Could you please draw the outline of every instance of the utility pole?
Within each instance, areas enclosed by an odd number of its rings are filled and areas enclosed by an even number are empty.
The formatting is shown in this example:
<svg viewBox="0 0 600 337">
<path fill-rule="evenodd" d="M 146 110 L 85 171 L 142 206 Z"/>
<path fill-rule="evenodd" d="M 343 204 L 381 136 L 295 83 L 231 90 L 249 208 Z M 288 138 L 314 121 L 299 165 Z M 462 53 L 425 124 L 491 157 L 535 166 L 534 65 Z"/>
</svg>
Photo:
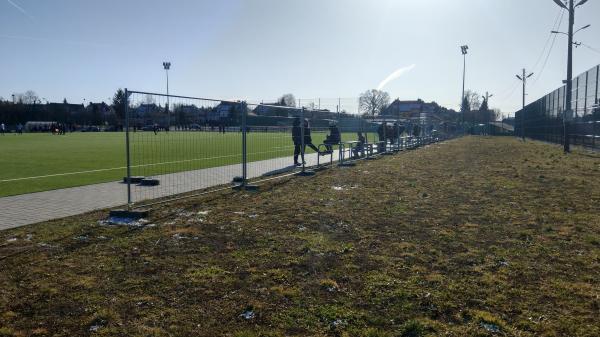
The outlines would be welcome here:
<svg viewBox="0 0 600 337">
<path fill-rule="evenodd" d="M 463 135 L 464 133 L 465 113 L 465 108 L 463 104 L 465 100 L 465 90 L 466 70 L 466 56 L 468 53 L 468 48 L 470 48 L 466 45 L 462 45 L 464 46 L 461 46 L 461 50 L 463 57 L 463 79 L 462 92 L 461 101 L 462 119 L 462 123 Z"/>
<path fill-rule="evenodd" d="M 572 67 L 573 63 L 573 35 L 574 19 L 575 9 L 573 0 L 569 0 L 569 18 L 568 41 L 568 51 L 567 80 L 566 87 L 567 92 L 566 95 L 566 110 L 563 116 L 563 125 L 564 147 L 564 153 L 570 153 L 569 125 L 572 118 L 573 113 L 572 108 L 572 83 L 573 71 Z"/>
<path fill-rule="evenodd" d="M 490 93 L 486 91 L 486 95 L 482 98 L 484 98 L 486 103 L 487 103 L 487 107 L 488 111 L 485 111 L 486 115 L 487 125 L 487 132 L 489 136 L 491 128 L 490 122 L 491 123 L 490 115 L 490 111 L 491 111 L 489 103 L 489 99 L 495 95 L 491 94 L 488 94 Z"/>
<path fill-rule="evenodd" d="M 573 68 L 572 70 L 573 62 L 573 45 L 574 43 L 573 38 L 576 33 L 591 26 L 592 25 L 587 25 L 574 32 L 575 14 L 576 8 L 585 4 L 589 0 L 581 0 L 575 5 L 573 0 L 568 0 L 568 4 L 564 3 L 563 0 L 553 0 L 557 5 L 569 11 L 569 26 L 568 33 L 554 31 L 551 32 L 555 34 L 564 34 L 568 36 L 568 51 L 567 78 L 565 82 L 566 86 L 566 110 L 563 114 L 563 130 L 564 150 L 565 154 L 570 152 L 570 146 L 569 133 L 570 121 L 573 117 L 572 104 L 572 86 Z"/>
<path fill-rule="evenodd" d="M 526 76 L 526 69 L 523 69 L 522 77 L 518 75 L 516 75 L 517 78 L 522 81 L 523 85 L 522 109 L 521 112 L 521 135 L 523 140 L 525 140 L 525 117 L 526 95 L 526 85 L 527 79 L 533 76 L 533 72 Z"/>
</svg>

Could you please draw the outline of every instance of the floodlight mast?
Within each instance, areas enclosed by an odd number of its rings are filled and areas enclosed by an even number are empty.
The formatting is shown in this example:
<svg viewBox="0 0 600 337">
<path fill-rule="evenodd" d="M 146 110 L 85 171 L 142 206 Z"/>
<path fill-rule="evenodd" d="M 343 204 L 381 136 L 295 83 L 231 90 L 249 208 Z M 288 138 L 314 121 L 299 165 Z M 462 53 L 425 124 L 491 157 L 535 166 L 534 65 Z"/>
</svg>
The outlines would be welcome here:
<svg viewBox="0 0 600 337">
<path fill-rule="evenodd" d="M 170 70 L 171 64 L 170 62 L 163 62 L 163 68 L 165 69 L 166 73 L 167 94 L 167 104 L 166 108 L 167 112 L 167 121 L 168 125 L 167 126 L 167 130 L 170 130 L 171 122 L 170 104 L 169 87 L 169 80 L 168 71 Z"/>
</svg>

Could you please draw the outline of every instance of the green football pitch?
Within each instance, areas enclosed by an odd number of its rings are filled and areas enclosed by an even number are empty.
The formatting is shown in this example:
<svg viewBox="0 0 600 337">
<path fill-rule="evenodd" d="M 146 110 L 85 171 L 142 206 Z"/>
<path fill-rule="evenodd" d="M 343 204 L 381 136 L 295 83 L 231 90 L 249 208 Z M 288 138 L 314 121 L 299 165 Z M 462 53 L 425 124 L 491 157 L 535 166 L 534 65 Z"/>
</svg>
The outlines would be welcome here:
<svg viewBox="0 0 600 337">
<path fill-rule="evenodd" d="M 20 136 L 9 134 L 0 137 L 0 196 L 7 196 L 121 180 L 126 174 L 125 133 L 71 133 L 63 136 L 47 134 L 25 134 Z M 152 132 L 132 132 L 130 140 L 132 175 L 148 176 L 237 164 L 241 162 L 242 135 L 238 132 L 222 134 L 214 132 L 161 132 L 156 135 Z M 293 155 L 293 146 L 290 134 L 285 132 L 251 132 L 247 136 L 248 161 L 256 161 L 282 157 L 289 157 Z M 313 143 L 317 145 L 323 142 L 326 132 L 312 132 Z M 343 133 L 343 140 L 356 140 L 356 133 Z"/>
</svg>

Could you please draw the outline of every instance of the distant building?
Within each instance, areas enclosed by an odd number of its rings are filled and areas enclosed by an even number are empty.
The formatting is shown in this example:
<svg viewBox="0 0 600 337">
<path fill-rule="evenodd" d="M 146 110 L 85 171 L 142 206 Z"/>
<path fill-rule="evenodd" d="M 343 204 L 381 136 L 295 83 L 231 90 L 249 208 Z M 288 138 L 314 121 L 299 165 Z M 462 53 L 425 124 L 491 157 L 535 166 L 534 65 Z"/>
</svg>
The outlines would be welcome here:
<svg viewBox="0 0 600 337">
<path fill-rule="evenodd" d="M 290 107 L 284 106 L 279 103 L 264 103 L 266 104 L 261 104 L 256 107 L 253 111 L 257 116 L 278 117 L 282 117 L 299 116 L 301 113 L 301 109 Z"/>
<path fill-rule="evenodd" d="M 427 103 L 420 99 L 416 100 L 403 101 L 396 99 L 382 112 L 381 117 L 384 117 L 400 119 L 404 119 L 427 118 L 429 114 L 435 113 L 440 108 L 438 104 L 434 103 Z"/>
<path fill-rule="evenodd" d="M 240 109 L 236 107 L 240 105 L 238 103 L 228 102 L 222 102 L 211 110 L 207 112 L 206 117 L 207 122 L 231 121 L 237 119 L 236 111 Z"/>
<path fill-rule="evenodd" d="M 141 104 L 136 108 L 133 109 L 133 112 L 134 116 L 141 117 L 149 117 L 164 111 L 164 109 L 154 103 L 150 103 L 152 104 Z"/>
<path fill-rule="evenodd" d="M 59 103 L 46 103 L 45 108 L 49 111 L 63 111 L 67 112 L 68 115 L 73 115 L 85 111 L 85 108 L 83 104 L 79 104 Z M 40 106 L 40 107 L 44 107 L 45 106 Z"/>
<path fill-rule="evenodd" d="M 99 114 L 102 118 L 107 118 L 112 114 L 114 113 L 112 107 L 106 103 L 102 102 L 103 103 L 89 103 L 86 109 L 89 113 L 95 114 Z"/>
<path fill-rule="evenodd" d="M 192 104 L 186 105 L 175 105 L 173 113 L 178 124 L 201 123 L 199 124 L 206 122 L 207 116 L 212 109 L 208 107 L 199 107 Z"/>
</svg>

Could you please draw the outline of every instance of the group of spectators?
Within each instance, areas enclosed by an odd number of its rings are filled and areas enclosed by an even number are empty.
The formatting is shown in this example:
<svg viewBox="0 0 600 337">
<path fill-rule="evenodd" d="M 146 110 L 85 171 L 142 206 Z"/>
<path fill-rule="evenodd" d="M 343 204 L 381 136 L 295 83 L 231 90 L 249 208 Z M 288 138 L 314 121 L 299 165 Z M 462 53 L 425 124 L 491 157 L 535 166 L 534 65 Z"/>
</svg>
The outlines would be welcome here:
<svg viewBox="0 0 600 337">
<path fill-rule="evenodd" d="M 293 123 L 292 132 L 292 140 L 294 144 L 294 165 L 299 166 L 306 164 L 304 155 L 307 147 L 322 155 L 333 153 L 333 145 L 338 145 L 341 141 L 341 134 L 339 129 L 334 122 L 330 123 L 329 128 L 329 134 L 324 141 L 325 151 L 321 151 L 312 143 L 311 128 L 308 119 L 304 119 L 303 124 L 301 118 L 296 118 Z M 302 162 L 298 161 L 299 157 L 301 158 Z"/>
<path fill-rule="evenodd" d="M 7 131 L 6 126 L 4 123 L 0 123 L 0 133 L 3 137 Z M 16 133 L 14 134 L 18 134 L 21 135 L 23 132 L 23 126 L 22 124 L 18 124 L 16 127 L 15 131 Z"/>
<path fill-rule="evenodd" d="M 292 138 L 294 145 L 294 165 L 299 166 L 306 163 L 304 156 L 307 146 L 321 155 L 324 155 L 333 153 L 333 145 L 338 145 L 341 141 L 341 133 L 335 122 L 331 122 L 329 126 L 329 133 L 324 142 L 325 150 L 321 151 L 313 144 L 311 134 L 311 128 L 308 120 L 306 119 L 302 122 L 300 118 L 296 118 L 293 123 L 292 132 Z M 379 140 L 378 152 L 385 152 L 386 144 L 389 142 L 393 144 L 397 141 L 404 129 L 397 122 L 392 125 L 388 125 L 388 123 L 384 122 L 378 126 L 377 132 Z M 355 146 L 352 150 L 354 157 L 358 157 L 364 155 L 365 149 L 366 139 L 362 132 L 358 132 Z M 299 162 L 299 157 L 301 158 L 302 162 Z M 304 140 L 301 138 L 304 134 Z"/>
</svg>

